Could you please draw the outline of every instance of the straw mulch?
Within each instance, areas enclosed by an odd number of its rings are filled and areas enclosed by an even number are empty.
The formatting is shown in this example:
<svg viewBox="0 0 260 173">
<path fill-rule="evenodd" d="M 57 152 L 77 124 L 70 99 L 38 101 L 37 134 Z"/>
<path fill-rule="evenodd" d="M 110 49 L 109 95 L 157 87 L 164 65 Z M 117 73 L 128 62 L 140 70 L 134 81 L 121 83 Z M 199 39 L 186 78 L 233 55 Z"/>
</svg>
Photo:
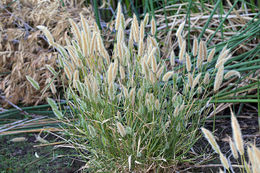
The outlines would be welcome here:
<svg viewBox="0 0 260 173">
<path fill-rule="evenodd" d="M 61 1 L 53 0 L 46 1 L 36 0 L 21 0 L 17 1 L 7 0 L 2 0 L 0 3 L 0 81 L 0 89 L 5 97 L 7 99 L 14 104 L 31 105 L 36 105 L 45 101 L 46 97 L 57 95 L 63 74 L 57 76 L 53 82 L 51 82 L 54 76 L 45 66 L 47 64 L 51 66 L 59 72 L 57 61 L 56 63 L 58 54 L 53 49 L 49 47 L 44 36 L 37 28 L 38 25 L 43 25 L 48 27 L 57 43 L 64 44 L 65 42 L 65 37 L 68 37 L 69 33 L 69 25 L 68 18 L 73 18 L 76 22 L 79 17 L 79 13 L 83 13 L 90 22 L 94 22 L 94 18 L 91 10 L 83 6 L 83 0 L 74 1 L 70 0 L 66 0 L 64 4 L 61 4 Z M 26 79 L 26 74 L 38 82 L 40 86 L 40 90 L 36 91 Z M 4 100 L 2 100 L 3 107 L 9 107 L 10 105 Z"/>
</svg>

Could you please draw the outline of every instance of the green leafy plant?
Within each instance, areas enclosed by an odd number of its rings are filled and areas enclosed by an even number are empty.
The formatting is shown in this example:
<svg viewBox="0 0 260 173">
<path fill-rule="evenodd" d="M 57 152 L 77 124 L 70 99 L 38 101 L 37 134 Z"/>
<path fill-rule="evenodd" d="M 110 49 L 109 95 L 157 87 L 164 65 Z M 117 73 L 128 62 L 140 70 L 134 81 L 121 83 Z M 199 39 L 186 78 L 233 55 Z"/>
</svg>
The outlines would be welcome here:
<svg viewBox="0 0 260 173">
<path fill-rule="evenodd" d="M 105 48 L 102 37 L 97 25 L 91 28 L 81 14 L 81 28 L 72 20 L 70 20 L 74 38 L 67 40 L 67 45 L 63 47 L 55 42 L 50 33 L 44 26 L 38 26 L 45 34 L 50 44 L 56 48 L 60 54 L 59 63 L 69 80 L 69 86 L 65 87 L 68 104 L 70 108 L 65 112 L 58 111 L 57 104 L 53 100 L 48 99 L 54 112 L 66 125 L 64 130 L 70 134 L 74 145 L 80 149 L 89 151 L 88 155 L 82 154 L 88 161 L 86 167 L 92 170 L 107 171 L 117 170 L 122 171 L 131 171 L 172 169 L 177 163 L 192 162 L 198 157 L 189 152 L 192 147 L 199 138 L 199 129 L 212 105 L 209 103 L 213 92 L 217 93 L 225 79 L 234 76 L 240 77 L 240 72 L 233 70 L 224 72 L 224 64 L 232 58 L 227 47 L 217 54 L 214 48 L 208 51 L 205 42 L 194 39 L 193 48 L 191 53 L 186 50 L 187 44 L 182 34 L 185 23 L 182 23 L 176 33 L 179 47 L 179 53 L 177 58 L 173 49 L 169 59 L 161 59 L 159 44 L 154 37 L 156 33 L 155 18 L 150 21 L 151 29 L 148 33 L 145 28 L 148 23 L 148 14 L 140 24 L 134 14 L 129 36 L 126 40 L 125 29 L 125 20 L 119 3 L 115 25 L 116 35 L 116 40 L 111 56 Z M 214 62 L 213 68 L 209 69 Z"/>
</svg>

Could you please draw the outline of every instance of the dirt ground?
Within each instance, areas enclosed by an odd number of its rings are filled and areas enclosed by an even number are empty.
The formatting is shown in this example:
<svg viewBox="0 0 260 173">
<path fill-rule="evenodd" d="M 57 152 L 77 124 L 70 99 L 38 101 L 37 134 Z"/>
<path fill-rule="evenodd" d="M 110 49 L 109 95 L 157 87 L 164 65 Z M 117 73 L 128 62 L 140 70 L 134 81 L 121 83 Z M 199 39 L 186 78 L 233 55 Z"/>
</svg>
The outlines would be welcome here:
<svg viewBox="0 0 260 173">
<path fill-rule="evenodd" d="M 36 140 L 37 134 L 30 133 L 30 134 L 9 135 L 5 136 L 0 136 L 0 172 L 3 173 L 71 173 L 76 172 L 85 164 L 80 161 L 75 157 L 76 151 L 72 149 L 68 148 L 56 148 L 53 146 L 36 146 L 43 144 Z M 50 143 L 54 142 L 58 142 L 57 138 L 51 135 L 49 135 L 44 139 Z M 19 137 L 24 137 L 26 141 L 16 142 L 12 142 L 12 138 L 13 139 Z M 43 139 L 44 135 L 41 135 Z"/>
</svg>

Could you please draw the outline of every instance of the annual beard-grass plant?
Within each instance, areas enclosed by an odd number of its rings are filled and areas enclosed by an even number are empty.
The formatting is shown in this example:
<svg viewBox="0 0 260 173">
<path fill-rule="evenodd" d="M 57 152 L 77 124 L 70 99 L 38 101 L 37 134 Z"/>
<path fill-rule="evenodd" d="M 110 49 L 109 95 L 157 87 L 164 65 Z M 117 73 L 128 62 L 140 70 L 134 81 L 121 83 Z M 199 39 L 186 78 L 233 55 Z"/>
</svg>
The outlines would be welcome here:
<svg viewBox="0 0 260 173">
<path fill-rule="evenodd" d="M 185 23 L 182 23 L 176 33 L 178 39 L 179 49 L 178 57 L 174 54 L 178 51 L 172 51 L 169 59 L 162 59 L 160 55 L 160 47 L 155 37 L 156 33 L 155 18 L 150 21 L 151 28 L 149 33 L 146 29 L 149 19 L 148 14 L 140 24 L 135 16 L 133 17 L 129 35 L 125 35 L 125 20 L 119 3 L 115 25 L 116 37 L 112 52 L 107 51 L 97 24 L 91 28 L 81 14 L 81 28 L 72 20 L 70 20 L 73 38 L 66 38 L 67 45 L 63 47 L 55 42 L 50 33 L 44 26 L 38 26 L 44 33 L 50 45 L 54 46 L 60 54 L 58 61 L 69 81 L 69 85 L 64 87 L 69 108 L 62 112 L 53 99 L 47 99 L 54 113 L 64 124 L 64 130 L 70 135 L 72 144 L 81 151 L 88 151 L 81 154 L 87 159 L 86 168 L 92 171 L 110 172 L 115 171 L 135 171 L 139 172 L 152 170 L 163 171 L 174 170 L 177 164 L 194 161 L 198 156 L 192 154 L 191 149 L 200 137 L 199 128 L 205 119 L 203 115 L 207 114 L 210 108 L 209 100 L 210 100 L 209 90 L 218 91 L 221 85 L 224 76 L 228 78 L 233 75 L 241 76 L 238 71 L 229 71 L 224 75 L 224 64 L 231 56 L 228 49 L 224 48 L 219 54 L 214 70 L 209 71 L 207 67 L 215 55 L 215 48 L 208 51 L 205 42 L 194 39 L 192 53 L 187 52 L 185 39 L 182 34 Z M 213 80 L 214 87 L 208 87 Z"/>
</svg>

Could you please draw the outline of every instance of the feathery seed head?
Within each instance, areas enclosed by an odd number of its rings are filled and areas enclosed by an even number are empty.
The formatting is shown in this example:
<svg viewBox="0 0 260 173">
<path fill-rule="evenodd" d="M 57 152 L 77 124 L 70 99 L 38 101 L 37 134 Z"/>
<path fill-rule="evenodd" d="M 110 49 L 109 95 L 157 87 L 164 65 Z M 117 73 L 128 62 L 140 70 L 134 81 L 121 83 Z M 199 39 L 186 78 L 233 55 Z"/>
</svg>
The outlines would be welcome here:
<svg viewBox="0 0 260 173">
<path fill-rule="evenodd" d="M 121 7 L 121 3 L 119 1 L 117 9 L 116 23 L 115 24 L 115 28 L 118 32 L 119 27 L 121 24 L 121 9 L 122 11 Z"/>
<path fill-rule="evenodd" d="M 76 88 L 77 86 L 77 81 L 79 81 L 79 71 L 77 70 L 76 69 L 73 75 L 73 87 Z"/>
<path fill-rule="evenodd" d="M 244 148 L 242 136 L 239 124 L 232 110 L 233 109 L 229 109 L 231 110 L 231 122 L 233 134 L 233 138 L 235 145 L 241 156 L 244 155 Z"/>
<path fill-rule="evenodd" d="M 210 80 L 210 76 L 209 72 L 206 72 L 206 73 L 204 77 L 203 82 L 205 85 L 209 84 Z"/>
<path fill-rule="evenodd" d="M 154 17 L 152 17 L 151 24 L 151 34 L 154 36 L 156 32 L 156 25 Z"/>
<path fill-rule="evenodd" d="M 75 34 L 73 35 L 77 37 L 76 38 L 81 48 L 82 48 L 81 37 L 80 30 L 77 24 L 71 19 L 69 19 L 69 21 L 71 25 L 73 34 Z"/>
<path fill-rule="evenodd" d="M 64 69 L 65 73 L 69 80 L 70 82 L 72 79 L 72 73 L 69 67 L 68 66 L 64 66 Z"/>
<path fill-rule="evenodd" d="M 175 55 L 173 50 L 172 49 L 170 56 L 170 60 L 171 66 L 174 66 L 175 64 Z"/>
<path fill-rule="evenodd" d="M 191 60 L 189 55 L 188 54 L 187 52 L 186 57 L 186 68 L 189 73 L 191 70 L 191 65 L 192 67 L 191 63 Z"/>
<path fill-rule="evenodd" d="M 128 99 L 128 89 L 123 85 L 121 85 L 123 92 L 123 93 L 126 99 L 127 97 Z"/>
<path fill-rule="evenodd" d="M 120 70 L 119 68 L 120 72 L 121 80 L 124 80 L 125 78 L 125 72 L 124 68 L 120 65 Z"/>
<path fill-rule="evenodd" d="M 189 86 L 191 87 L 193 83 L 193 75 L 190 73 L 188 73 L 188 78 Z"/>
<path fill-rule="evenodd" d="M 155 84 L 156 80 L 156 79 L 152 71 L 150 69 L 149 71 L 149 78 L 152 84 Z"/>
<path fill-rule="evenodd" d="M 214 87 L 214 91 L 218 91 L 222 83 L 223 79 L 224 70 L 224 66 L 222 66 L 224 65 L 220 66 L 218 70 L 215 78 Z"/>
<path fill-rule="evenodd" d="M 118 131 L 123 138 L 126 134 L 126 132 L 124 126 L 119 122 L 116 123 L 116 124 Z"/>
<path fill-rule="evenodd" d="M 146 14 L 143 21 L 144 23 L 144 27 L 148 24 L 149 18 L 149 13 L 146 13 Z"/>
<path fill-rule="evenodd" d="M 203 51 L 204 53 L 203 48 L 203 41 L 200 41 L 199 46 L 199 50 L 197 58 L 197 68 L 200 68 L 204 59 L 204 58 L 203 55 L 204 57 Z"/>
<path fill-rule="evenodd" d="M 181 49 L 183 42 L 183 37 L 182 36 L 178 36 L 177 39 L 179 48 Z"/>
<path fill-rule="evenodd" d="M 228 71 L 224 76 L 225 79 L 227 79 L 233 76 L 237 76 L 239 79 L 241 76 L 239 72 L 235 70 L 230 70 L 232 71 Z"/>
<path fill-rule="evenodd" d="M 224 59 L 226 59 L 226 58 L 229 53 L 229 49 L 224 51 L 222 50 L 219 56 L 216 64 L 217 64 Z"/>
<path fill-rule="evenodd" d="M 55 41 L 54 43 L 54 37 L 53 39 L 52 35 L 48 29 L 44 26 L 39 25 L 39 26 L 36 27 L 41 30 L 43 32 L 47 39 L 50 45 L 54 45 Z"/>
<path fill-rule="evenodd" d="M 156 59 L 153 53 L 152 58 L 152 64 L 151 62 L 152 66 L 152 70 L 155 74 L 157 70 L 157 64 Z"/>
<path fill-rule="evenodd" d="M 192 52 L 194 57 L 197 56 L 198 48 L 198 42 L 197 38 L 194 38 L 193 43 L 193 47 Z"/>
<path fill-rule="evenodd" d="M 143 40 L 139 40 L 138 54 L 138 56 L 142 56 L 144 51 L 144 45 Z"/>
<path fill-rule="evenodd" d="M 214 137 L 210 131 L 202 127 L 201 129 L 205 137 L 211 145 L 215 152 L 219 154 L 221 153 L 220 149 L 217 143 L 216 142 Z"/>
<path fill-rule="evenodd" d="M 232 153 L 232 154 L 235 159 L 238 159 L 239 155 L 238 157 L 238 153 L 234 143 L 231 138 L 230 136 L 229 138 L 229 143 Z"/>
<path fill-rule="evenodd" d="M 179 55 L 179 60 L 182 61 L 184 60 L 184 56 L 186 51 L 186 41 L 183 41 Z"/>
<path fill-rule="evenodd" d="M 163 64 L 159 69 L 156 75 L 156 76 L 158 80 L 161 76 L 164 70 L 165 66 Z"/>
<path fill-rule="evenodd" d="M 175 72 L 172 71 L 167 72 L 164 76 L 163 75 L 162 81 L 167 82 L 168 82 L 168 81 L 173 74 Z"/>
<path fill-rule="evenodd" d="M 113 81 L 113 71 L 114 63 L 110 63 L 107 73 L 107 79 L 109 86 Z"/>
<path fill-rule="evenodd" d="M 142 20 L 140 27 L 140 34 L 139 32 L 140 36 L 139 34 L 139 39 L 142 39 L 143 41 L 144 37 L 145 27 L 144 29 L 145 26 L 143 21 Z"/>
<path fill-rule="evenodd" d="M 185 20 L 183 23 L 181 23 L 176 33 L 177 38 L 178 37 L 182 35 L 181 34 L 183 30 L 185 24 Z"/>
<path fill-rule="evenodd" d="M 199 82 L 200 78 L 202 73 L 199 73 L 195 78 L 192 85 L 192 89 L 194 89 Z"/>
<path fill-rule="evenodd" d="M 203 46 L 203 60 L 206 60 L 207 56 L 207 50 L 206 43 L 203 41 L 202 40 Z"/>
<path fill-rule="evenodd" d="M 156 99 L 155 102 L 155 106 L 156 110 L 160 110 L 160 103 L 158 99 Z"/>
<path fill-rule="evenodd" d="M 147 65 L 146 62 L 143 62 L 143 67 L 146 79 L 148 80 L 149 78 L 149 70 Z"/>
<path fill-rule="evenodd" d="M 133 33 L 134 31 L 133 38 L 134 36 L 134 41 L 137 42 L 139 41 L 139 26 L 137 18 L 135 14 L 133 16 L 133 22 L 132 20 L 133 24 L 132 22 L 133 28 Z"/>
<path fill-rule="evenodd" d="M 215 46 L 210 52 L 208 58 L 207 57 L 207 62 L 210 63 L 213 59 L 215 52 Z"/>
<path fill-rule="evenodd" d="M 114 81 L 117 75 L 118 71 L 118 59 L 116 59 L 114 63 L 113 70 L 113 81 Z"/>
<path fill-rule="evenodd" d="M 226 58 L 222 59 L 219 61 L 218 60 L 215 66 L 216 69 L 222 66 L 224 66 L 225 62 L 229 59 Z"/>
<path fill-rule="evenodd" d="M 227 159 L 221 152 L 220 154 L 220 158 L 221 162 L 225 169 L 229 170 L 229 164 Z"/>
</svg>

